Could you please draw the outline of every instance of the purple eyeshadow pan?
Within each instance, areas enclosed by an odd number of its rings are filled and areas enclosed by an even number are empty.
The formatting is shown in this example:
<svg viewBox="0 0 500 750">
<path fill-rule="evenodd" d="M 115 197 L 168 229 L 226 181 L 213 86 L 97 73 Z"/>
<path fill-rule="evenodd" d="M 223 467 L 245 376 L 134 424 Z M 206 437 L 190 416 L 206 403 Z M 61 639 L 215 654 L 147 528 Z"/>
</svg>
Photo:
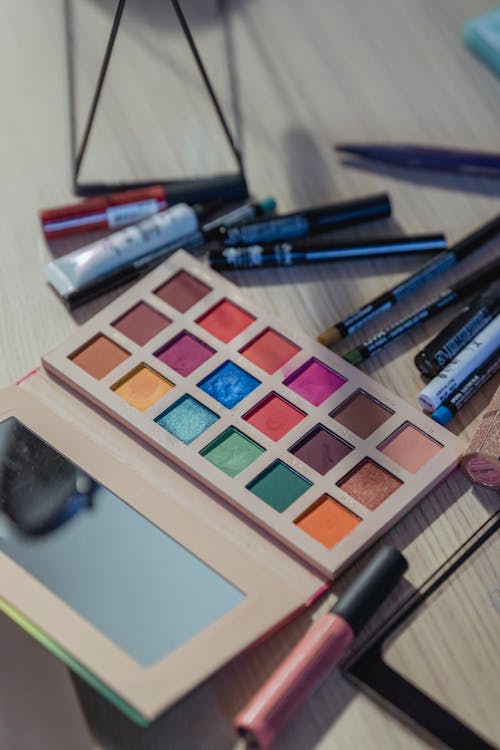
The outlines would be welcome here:
<svg viewBox="0 0 500 750">
<path fill-rule="evenodd" d="M 353 448 L 321 425 L 320 424 L 297 443 L 289 449 L 292 454 L 319 473 L 319 474 L 324 475 L 350 453 Z"/>
<path fill-rule="evenodd" d="M 316 359 L 312 358 L 285 380 L 283 383 L 296 393 L 312 404 L 318 407 L 322 403 L 345 383 L 346 379 Z"/>
<path fill-rule="evenodd" d="M 185 331 L 183 331 L 161 348 L 155 352 L 155 356 L 168 366 L 180 374 L 185 377 L 189 375 L 211 357 L 214 353 L 213 349 L 196 337 Z"/>
</svg>

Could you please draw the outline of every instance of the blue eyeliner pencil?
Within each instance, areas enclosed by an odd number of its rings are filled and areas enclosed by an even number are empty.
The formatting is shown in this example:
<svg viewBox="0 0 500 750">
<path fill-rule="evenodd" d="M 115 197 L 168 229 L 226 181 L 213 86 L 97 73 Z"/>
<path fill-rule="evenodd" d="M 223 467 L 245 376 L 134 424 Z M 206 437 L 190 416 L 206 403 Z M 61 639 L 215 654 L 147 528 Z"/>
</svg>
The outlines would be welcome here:
<svg viewBox="0 0 500 750">
<path fill-rule="evenodd" d="M 455 415 L 483 386 L 487 382 L 500 370 L 500 346 L 496 351 L 465 380 L 430 416 L 441 425 L 446 425 Z"/>
<path fill-rule="evenodd" d="M 500 213 L 492 220 L 461 240 L 448 250 L 436 256 L 423 265 L 420 269 L 399 284 L 383 293 L 351 315 L 322 332 L 318 337 L 318 341 L 328 347 L 357 330 L 367 322 L 385 311 L 390 309 L 402 299 L 411 294 L 417 289 L 424 285 L 468 256 L 500 232 Z"/>
</svg>

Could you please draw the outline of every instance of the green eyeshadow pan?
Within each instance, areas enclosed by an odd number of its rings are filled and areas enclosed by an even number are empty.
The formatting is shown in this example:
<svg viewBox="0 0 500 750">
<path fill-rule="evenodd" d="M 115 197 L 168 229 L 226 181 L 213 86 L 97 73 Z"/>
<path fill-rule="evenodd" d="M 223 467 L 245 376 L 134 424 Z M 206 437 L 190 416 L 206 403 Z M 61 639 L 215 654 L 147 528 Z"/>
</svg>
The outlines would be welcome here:
<svg viewBox="0 0 500 750">
<path fill-rule="evenodd" d="M 252 492 L 259 497 L 265 502 L 280 513 L 284 511 L 313 484 L 278 459 L 246 486 Z"/>
<path fill-rule="evenodd" d="M 231 477 L 235 477 L 255 460 L 264 452 L 263 448 L 232 426 L 226 430 L 199 453 L 226 474 Z"/>
</svg>

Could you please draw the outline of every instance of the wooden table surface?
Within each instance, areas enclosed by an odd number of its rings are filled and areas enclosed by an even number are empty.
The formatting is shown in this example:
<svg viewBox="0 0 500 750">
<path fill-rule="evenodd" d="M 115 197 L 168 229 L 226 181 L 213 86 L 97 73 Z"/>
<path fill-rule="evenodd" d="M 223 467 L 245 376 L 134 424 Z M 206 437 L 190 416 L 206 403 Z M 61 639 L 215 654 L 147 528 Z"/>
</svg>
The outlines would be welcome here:
<svg viewBox="0 0 500 750">
<path fill-rule="evenodd" d="M 382 168 L 370 171 L 343 164 L 331 148 L 334 141 L 392 141 L 425 143 L 500 151 L 500 81 L 465 49 L 460 37 L 463 20 L 490 9 L 492 0 L 317 0 L 307 3 L 302 0 L 186 0 L 183 4 L 223 102 L 240 137 L 251 190 L 255 196 L 275 195 L 281 211 L 384 191 L 392 196 L 393 218 L 344 233 L 353 236 L 444 231 L 451 243 L 499 212 L 500 181 Z M 37 209 L 72 201 L 69 171 L 63 0 L 1 1 L 0 48 L 1 131 L 0 312 L 0 385 L 7 385 L 37 365 L 41 354 L 53 348 L 114 295 L 98 300 L 70 314 L 43 281 L 39 266 L 62 248 L 46 246 L 38 224 Z M 84 173 L 84 178 L 143 178 L 160 171 L 162 175 L 227 169 L 231 163 L 177 29 L 165 15 L 163 1 L 129 2 Z M 329 597 L 260 646 L 232 662 L 146 730 L 137 729 L 85 685 L 75 683 L 97 747 L 124 750 L 230 750 L 235 744 L 230 720 L 315 618 L 335 601 L 335 589 Z M 313 336 L 419 267 L 423 259 L 402 257 L 236 274 L 232 278 L 261 304 Z M 276 750 L 334 750 L 424 748 L 429 746 L 347 682 L 338 671 L 331 675 L 275 743 Z M 458 470 L 385 537 L 406 553 L 411 566 L 406 580 L 416 586 L 489 516 L 499 501 L 494 492 L 473 488 Z M 87 105 L 114 6 L 113 0 L 78 0 L 74 7 L 80 122 Z M 413 364 L 414 353 L 454 315 L 451 311 L 394 343 L 366 365 L 365 370 L 413 405 L 422 383 Z M 492 242 L 468 261 L 369 326 L 338 349 L 340 353 L 423 302 L 436 290 L 498 254 L 498 242 Z M 491 381 L 449 425 L 454 433 L 470 438 L 495 387 Z"/>
</svg>

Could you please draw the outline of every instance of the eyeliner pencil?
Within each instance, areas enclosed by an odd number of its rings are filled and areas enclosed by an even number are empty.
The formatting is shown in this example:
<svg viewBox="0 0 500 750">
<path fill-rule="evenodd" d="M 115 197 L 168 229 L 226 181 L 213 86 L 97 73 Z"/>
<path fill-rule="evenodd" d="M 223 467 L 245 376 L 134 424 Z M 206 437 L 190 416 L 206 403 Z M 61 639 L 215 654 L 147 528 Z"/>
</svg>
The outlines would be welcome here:
<svg viewBox="0 0 500 750">
<path fill-rule="evenodd" d="M 482 245 L 500 232 L 500 214 L 493 219 L 464 238 L 447 251 L 441 253 L 430 260 L 419 269 L 402 282 L 383 293 L 343 320 L 338 322 L 321 333 L 318 337 L 319 342 L 329 347 L 341 339 L 348 336 L 373 318 L 396 305 L 399 301 L 462 260 L 467 257 Z"/>
<path fill-rule="evenodd" d="M 431 418 L 442 425 L 446 425 L 453 417 L 482 387 L 487 382 L 500 371 L 500 345 L 490 357 L 468 376 L 453 393 L 449 395 L 445 401 L 435 410 L 430 414 Z"/>
<path fill-rule="evenodd" d="M 384 348 L 398 337 L 438 314 L 451 305 L 467 297 L 483 287 L 500 272 L 500 259 L 494 261 L 450 286 L 429 302 L 412 313 L 396 322 L 393 326 L 382 330 L 370 339 L 343 355 L 346 360 L 352 364 L 357 366 L 377 352 Z"/>
<path fill-rule="evenodd" d="M 363 240 L 338 242 L 328 240 L 314 240 L 298 242 L 283 242 L 274 244 L 256 245 L 245 247 L 228 247 L 212 250 L 209 254 L 210 267 L 220 271 L 303 265 L 347 259 L 425 252 L 437 252 L 446 249 L 446 240 L 442 234 L 411 236 L 379 238 L 371 238 Z"/>
</svg>

